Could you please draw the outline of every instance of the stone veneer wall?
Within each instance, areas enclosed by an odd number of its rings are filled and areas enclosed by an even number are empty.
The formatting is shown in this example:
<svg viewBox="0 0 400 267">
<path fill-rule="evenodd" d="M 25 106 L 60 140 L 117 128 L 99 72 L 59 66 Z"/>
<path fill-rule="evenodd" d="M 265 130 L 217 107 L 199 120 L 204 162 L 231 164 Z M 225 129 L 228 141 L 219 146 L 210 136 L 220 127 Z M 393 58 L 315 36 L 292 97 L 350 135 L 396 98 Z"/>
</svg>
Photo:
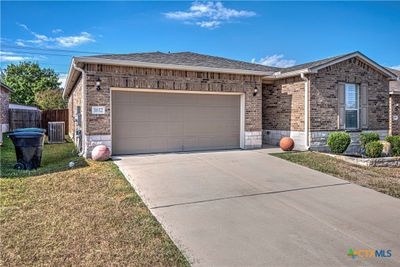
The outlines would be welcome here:
<svg viewBox="0 0 400 267">
<path fill-rule="evenodd" d="M 129 88 L 154 89 L 193 91 L 232 92 L 239 92 L 245 94 L 245 148 L 260 148 L 262 144 L 262 94 L 252 95 L 256 85 L 260 92 L 261 86 L 261 76 L 204 72 L 159 69 L 121 66 L 114 66 L 98 64 L 87 64 L 84 68 L 87 73 L 87 125 L 86 123 L 87 156 L 89 155 L 93 147 L 101 143 L 111 147 L 110 102 L 110 87 Z M 91 113 L 92 106 L 105 106 L 106 110 L 105 114 L 101 115 L 96 115 Z M 101 79 L 101 90 L 97 92 L 95 85 L 97 78 Z"/>
<path fill-rule="evenodd" d="M 316 151 L 327 152 L 329 151 L 329 147 L 327 145 L 327 141 L 328 135 L 333 131 L 315 131 L 310 133 L 310 149 Z M 360 152 L 359 138 L 361 131 L 356 131 L 358 132 L 347 132 L 350 134 L 351 138 L 351 142 L 348 148 L 345 152 L 345 154 L 356 154 Z M 361 132 L 374 132 L 379 134 L 380 135 L 380 139 L 383 140 L 388 134 L 388 130 L 364 130 Z"/>
<path fill-rule="evenodd" d="M 389 109 L 390 107 L 389 113 L 390 123 L 389 134 L 394 135 L 400 135 L 400 94 L 393 94 L 391 95 L 390 96 L 390 102 Z M 398 118 L 397 119 L 397 120 L 394 119 Z"/>
</svg>

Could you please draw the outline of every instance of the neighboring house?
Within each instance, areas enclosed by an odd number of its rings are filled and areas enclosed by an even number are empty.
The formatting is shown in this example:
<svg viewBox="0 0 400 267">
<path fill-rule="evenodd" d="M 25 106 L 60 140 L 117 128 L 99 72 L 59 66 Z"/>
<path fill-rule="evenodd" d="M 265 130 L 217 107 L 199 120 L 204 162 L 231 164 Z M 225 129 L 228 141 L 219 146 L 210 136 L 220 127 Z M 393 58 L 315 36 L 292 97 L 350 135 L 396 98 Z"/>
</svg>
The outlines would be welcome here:
<svg viewBox="0 0 400 267">
<path fill-rule="evenodd" d="M 68 98 L 71 120 L 70 135 L 76 138 L 76 130 L 80 131 L 83 154 L 88 157 L 93 147 L 99 144 L 105 144 L 116 154 L 148 153 L 235 148 L 249 149 L 262 147 L 263 143 L 276 145 L 282 136 L 290 136 L 296 141 L 296 149 L 326 150 L 326 139 L 329 132 L 341 130 L 351 132 L 354 142 L 362 130 L 378 132 L 382 137 L 389 133 L 389 81 L 398 78 L 395 74 L 358 52 L 348 54 L 287 68 L 278 68 L 187 52 L 181 53 L 154 53 L 104 55 L 73 58 L 63 95 Z"/>
<path fill-rule="evenodd" d="M 392 69 L 388 69 L 394 73 L 398 76 L 399 76 L 397 80 L 393 81 L 390 82 L 390 92 L 389 105 L 390 109 L 389 114 L 389 133 L 392 135 L 400 135 L 400 71 L 398 70 Z"/>
<path fill-rule="evenodd" d="M 33 106 L 25 105 L 10 103 L 9 105 L 9 109 L 13 109 L 26 110 L 41 110 L 37 107 Z"/>
<path fill-rule="evenodd" d="M 2 134 L 3 132 L 7 132 L 9 129 L 9 115 L 8 117 L 9 109 L 9 95 L 14 92 L 11 88 L 4 84 L 5 83 L 0 82 L 0 101 L 1 105 L 0 124 L 1 132 L 0 139 L 0 143 L 2 143 Z"/>
</svg>

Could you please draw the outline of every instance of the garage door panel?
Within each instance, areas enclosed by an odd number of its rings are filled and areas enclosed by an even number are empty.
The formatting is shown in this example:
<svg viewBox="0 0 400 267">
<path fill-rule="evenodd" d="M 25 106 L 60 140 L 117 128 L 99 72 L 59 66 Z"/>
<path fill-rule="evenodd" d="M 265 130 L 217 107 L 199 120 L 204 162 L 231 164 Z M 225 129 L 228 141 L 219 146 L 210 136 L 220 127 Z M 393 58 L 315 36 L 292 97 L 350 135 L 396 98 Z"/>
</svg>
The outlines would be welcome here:
<svg viewBox="0 0 400 267">
<path fill-rule="evenodd" d="M 123 123 L 129 121 L 148 121 L 148 107 L 144 106 L 137 106 L 129 104 L 125 104 L 117 105 L 114 104 L 112 108 L 113 116 L 113 122 L 119 122 Z"/>
<path fill-rule="evenodd" d="M 151 138 L 119 138 L 118 141 L 120 142 L 115 142 L 113 138 L 113 154 L 115 149 L 117 154 L 131 154 L 132 152 L 132 147 L 136 148 L 135 149 L 135 153 L 145 153 L 149 148 L 147 144 L 148 144 Z M 129 144 L 129 146 L 127 145 L 125 144 Z"/>
<path fill-rule="evenodd" d="M 147 122 L 143 122 L 139 121 L 140 122 L 130 122 L 122 123 L 118 125 L 119 129 L 116 133 L 118 134 L 118 138 L 129 138 L 146 137 L 149 135 L 150 127 L 151 123 Z"/>
<path fill-rule="evenodd" d="M 166 119 L 170 122 L 174 122 L 178 121 L 181 122 L 183 121 L 184 113 L 185 115 L 185 110 L 184 106 L 169 106 L 167 109 L 166 113 L 168 114 L 168 119 Z"/>
<path fill-rule="evenodd" d="M 116 104 L 129 104 L 131 102 L 129 98 L 130 96 L 130 94 L 125 93 L 121 92 L 117 94 L 113 94 L 112 99 L 113 103 Z"/>
<path fill-rule="evenodd" d="M 175 136 L 183 136 L 184 131 L 184 127 L 183 122 L 168 122 L 166 128 L 166 129 L 168 136 L 174 137 Z"/>
<path fill-rule="evenodd" d="M 147 109 L 147 119 L 148 121 L 159 122 L 163 122 L 167 121 L 169 117 L 168 114 L 168 107 L 164 106 L 149 106 Z"/>
<path fill-rule="evenodd" d="M 183 138 L 179 137 L 180 138 L 174 137 L 169 137 L 167 141 L 168 146 L 169 150 L 169 152 L 172 152 L 183 151 Z"/>
<path fill-rule="evenodd" d="M 151 153 L 231 148 L 238 148 L 240 144 L 240 96 L 212 95 L 170 93 L 124 92 L 114 91 L 112 98 L 112 136 L 113 154 Z"/>
</svg>

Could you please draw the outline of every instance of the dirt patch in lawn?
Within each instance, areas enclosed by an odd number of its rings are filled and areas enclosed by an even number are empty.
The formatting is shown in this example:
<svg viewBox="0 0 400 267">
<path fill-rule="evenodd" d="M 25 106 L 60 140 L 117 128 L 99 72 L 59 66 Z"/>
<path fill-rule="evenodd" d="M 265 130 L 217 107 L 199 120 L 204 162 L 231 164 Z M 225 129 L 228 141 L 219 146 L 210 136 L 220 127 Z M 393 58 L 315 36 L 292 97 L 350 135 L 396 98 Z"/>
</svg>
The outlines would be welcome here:
<svg viewBox="0 0 400 267">
<path fill-rule="evenodd" d="M 1 266 L 29 266 L 33 265 L 62 266 L 182 266 L 189 265 L 186 260 L 119 171 L 117 167 L 111 162 L 99 162 L 88 161 L 84 167 L 49 174 L 26 177 L 22 178 L 0 179 L 0 186 L 1 261 Z"/>
<path fill-rule="evenodd" d="M 368 167 L 356 165 L 316 152 L 289 152 L 287 153 L 273 153 L 272 155 L 310 168 L 319 171 L 344 179 L 362 186 L 364 186 L 389 195 L 395 197 L 400 198 L 400 168 L 378 167 Z"/>
</svg>

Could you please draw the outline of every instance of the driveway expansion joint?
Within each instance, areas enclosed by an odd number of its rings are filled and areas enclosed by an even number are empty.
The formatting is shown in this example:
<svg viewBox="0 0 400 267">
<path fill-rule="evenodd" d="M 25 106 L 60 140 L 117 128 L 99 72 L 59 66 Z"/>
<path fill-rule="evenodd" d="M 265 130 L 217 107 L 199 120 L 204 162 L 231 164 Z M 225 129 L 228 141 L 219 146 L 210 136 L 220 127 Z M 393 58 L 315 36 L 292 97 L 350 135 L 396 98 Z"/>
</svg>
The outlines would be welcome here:
<svg viewBox="0 0 400 267">
<path fill-rule="evenodd" d="M 223 200 L 251 197 L 263 195 L 269 195 L 285 193 L 299 191 L 315 189 L 322 188 L 337 186 L 347 185 L 352 184 L 349 182 L 342 182 L 344 183 L 339 183 L 323 185 L 314 186 L 297 188 L 291 189 L 272 191 L 256 193 L 240 195 L 231 196 L 216 198 L 202 200 L 186 202 L 163 205 L 151 207 L 149 207 L 150 210 L 159 209 L 180 206 L 190 205 L 203 203 L 212 202 Z"/>
</svg>

